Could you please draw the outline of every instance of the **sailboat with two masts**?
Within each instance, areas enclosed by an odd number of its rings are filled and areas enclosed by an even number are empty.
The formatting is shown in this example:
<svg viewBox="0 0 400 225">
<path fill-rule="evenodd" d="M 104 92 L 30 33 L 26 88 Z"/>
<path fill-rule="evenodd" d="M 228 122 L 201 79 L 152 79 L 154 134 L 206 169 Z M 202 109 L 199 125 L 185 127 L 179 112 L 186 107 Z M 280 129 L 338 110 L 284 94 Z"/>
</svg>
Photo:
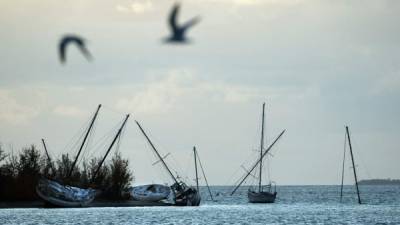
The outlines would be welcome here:
<svg viewBox="0 0 400 225">
<path fill-rule="evenodd" d="M 85 189 L 63 184 L 57 181 L 45 178 L 41 178 L 38 183 L 36 187 L 36 192 L 41 199 L 49 206 L 62 207 L 86 207 L 96 198 L 97 190 L 90 188 Z M 99 163 L 96 170 L 92 176 L 92 181 L 93 183 L 102 166 L 106 158 L 109 154 L 113 146 L 118 139 L 121 135 L 123 129 L 129 117 L 129 113 L 125 118 L 122 124 L 109 147 L 108 148 L 105 155 Z M 88 129 L 86 132 L 85 136 L 73 163 L 69 171 L 68 177 L 71 177 L 75 166 L 94 124 L 101 106 L 99 105 L 91 121 Z M 45 148 L 47 155 L 47 148 Z M 48 157 L 49 161 L 50 159 L 49 155 Z M 44 140 L 43 142 L 45 147 Z"/>
<path fill-rule="evenodd" d="M 269 185 L 263 186 L 262 182 L 263 160 L 268 153 L 271 149 L 274 144 L 278 141 L 283 134 L 284 134 L 285 130 L 282 131 L 279 135 L 268 148 L 264 150 L 264 129 L 265 107 L 265 103 L 263 103 L 262 114 L 262 128 L 261 132 L 260 151 L 260 157 L 254 164 L 244 177 L 235 188 L 230 195 L 233 195 L 236 191 L 251 174 L 252 176 L 252 172 L 258 165 L 259 169 L 258 184 L 258 189 L 249 188 L 247 193 L 248 197 L 248 201 L 251 203 L 274 203 L 277 195 L 276 188 L 272 192 L 272 185 L 270 181 Z"/>
</svg>

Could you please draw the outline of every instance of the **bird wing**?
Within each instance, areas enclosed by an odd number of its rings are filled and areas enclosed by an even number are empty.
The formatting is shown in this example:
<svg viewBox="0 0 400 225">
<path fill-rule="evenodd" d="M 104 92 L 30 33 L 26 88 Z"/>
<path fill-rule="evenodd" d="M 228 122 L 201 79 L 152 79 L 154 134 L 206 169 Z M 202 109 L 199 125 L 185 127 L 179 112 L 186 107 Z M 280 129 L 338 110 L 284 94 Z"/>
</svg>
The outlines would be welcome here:
<svg viewBox="0 0 400 225">
<path fill-rule="evenodd" d="M 182 29 L 186 30 L 187 29 L 192 26 L 193 26 L 199 22 L 200 21 L 200 17 L 196 17 L 192 19 L 185 23 L 182 27 Z"/>
<path fill-rule="evenodd" d="M 177 15 L 179 11 L 180 6 L 177 2 L 173 7 L 169 17 L 169 23 L 170 27 L 174 33 L 177 29 L 178 31 L 177 19 Z"/>
<path fill-rule="evenodd" d="M 85 45 L 78 45 L 78 46 L 80 50 L 87 60 L 91 61 L 93 57 L 92 56 L 88 49 L 87 49 Z"/>
<path fill-rule="evenodd" d="M 59 59 L 61 63 L 65 63 L 66 59 L 66 47 L 69 41 L 67 38 L 63 38 L 59 43 L 59 52 L 58 50 L 59 55 Z"/>
<path fill-rule="evenodd" d="M 64 36 L 60 42 L 59 47 L 59 56 L 61 63 L 65 63 L 66 61 L 66 53 L 68 45 L 73 43 L 76 44 L 76 45 L 85 57 L 90 61 L 92 58 L 92 57 L 85 45 L 84 39 L 77 36 Z"/>
</svg>

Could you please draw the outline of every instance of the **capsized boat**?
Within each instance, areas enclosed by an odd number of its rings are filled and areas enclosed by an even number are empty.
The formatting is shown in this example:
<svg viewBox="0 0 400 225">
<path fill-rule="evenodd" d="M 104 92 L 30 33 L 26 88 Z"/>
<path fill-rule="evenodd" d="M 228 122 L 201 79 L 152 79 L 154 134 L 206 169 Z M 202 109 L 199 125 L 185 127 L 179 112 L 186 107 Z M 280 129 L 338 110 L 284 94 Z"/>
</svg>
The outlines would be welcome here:
<svg viewBox="0 0 400 225">
<path fill-rule="evenodd" d="M 36 192 L 41 199 L 46 203 L 52 206 L 59 207 L 86 207 L 93 201 L 95 197 L 98 192 L 94 189 L 89 188 L 87 189 L 80 188 L 62 184 L 48 179 L 43 178 L 39 180 L 39 181 L 36 187 Z M 121 135 L 123 129 L 129 117 L 129 113 L 125 118 L 122 124 L 109 147 L 108 148 L 106 153 L 100 162 L 97 168 L 92 177 L 93 182 L 110 151 L 117 140 Z M 71 177 L 73 170 L 75 165 L 92 128 L 97 115 L 101 105 L 99 105 L 90 124 L 79 150 L 77 155 L 70 169 L 69 173 L 69 177 Z"/>
<path fill-rule="evenodd" d="M 166 185 L 158 184 L 149 184 L 147 185 L 143 185 L 137 186 L 130 188 L 129 192 L 131 197 L 135 200 L 149 202 L 156 202 L 164 200 L 169 202 L 174 201 L 175 197 L 174 193 L 170 187 Z"/>
<path fill-rule="evenodd" d="M 177 206 L 199 206 L 201 201 L 201 198 L 199 193 L 197 189 L 193 187 L 188 186 L 182 181 L 178 180 L 171 171 L 164 160 L 159 153 L 141 126 L 138 121 L 135 121 L 140 130 L 145 137 L 154 152 L 166 170 L 168 172 L 174 183 L 170 187 L 175 197 L 173 204 Z"/>
<path fill-rule="evenodd" d="M 97 191 L 94 189 L 89 188 L 87 189 L 83 189 L 66 185 L 62 185 L 57 182 L 43 178 L 39 180 L 39 181 L 36 187 L 36 191 L 39 197 L 47 203 L 53 206 L 64 207 L 85 207 L 89 205 L 94 199 L 96 195 Z"/>
<path fill-rule="evenodd" d="M 345 127 L 346 131 L 345 135 L 344 152 L 343 156 L 342 173 L 341 185 L 340 196 L 340 200 L 342 203 L 343 193 L 344 177 L 346 153 L 346 140 L 348 140 L 348 142 L 350 153 L 352 164 L 353 171 L 355 183 L 356 191 L 357 191 L 358 203 L 361 204 L 362 204 L 361 200 L 360 193 L 358 185 L 358 181 L 357 176 L 356 169 L 353 152 L 351 142 L 350 136 L 350 132 L 348 126 Z"/>
</svg>

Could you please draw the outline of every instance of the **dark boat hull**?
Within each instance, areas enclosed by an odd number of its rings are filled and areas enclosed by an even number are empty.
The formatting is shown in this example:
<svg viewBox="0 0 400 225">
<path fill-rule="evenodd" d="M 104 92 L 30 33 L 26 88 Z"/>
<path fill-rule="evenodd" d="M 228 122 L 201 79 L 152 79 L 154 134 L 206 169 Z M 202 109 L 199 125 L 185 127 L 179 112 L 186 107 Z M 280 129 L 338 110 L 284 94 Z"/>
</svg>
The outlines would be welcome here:
<svg viewBox="0 0 400 225">
<path fill-rule="evenodd" d="M 175 203 L 176 206 L 199 206 L 201 201 L 201 197 L 199 193 L 196 189 L 192 188 L 189 188 L 179 196 L 177 196 Z"/>
<path fill-rule="evenodd" d="M 274 203 L 276 198 L 277 192 L 272 193 L 270 192 L 260 192 L 248 191 L 248 199 L 250 203 Z"/>
</svg>

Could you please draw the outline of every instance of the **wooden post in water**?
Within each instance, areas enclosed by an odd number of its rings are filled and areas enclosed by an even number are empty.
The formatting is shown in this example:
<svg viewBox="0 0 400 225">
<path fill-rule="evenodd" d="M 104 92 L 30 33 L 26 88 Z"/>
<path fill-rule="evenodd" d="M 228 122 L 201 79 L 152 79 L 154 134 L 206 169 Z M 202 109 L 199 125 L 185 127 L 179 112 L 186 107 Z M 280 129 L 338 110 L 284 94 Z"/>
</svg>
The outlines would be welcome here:
<svg viewBox="0 0 400 225">
<path fill-rule="evenodd" d="M 359 190 L 357 177 L 355 164 L 353 155 L 351 142 L 350 137 L 348 126 L 346 126 L 346 131 L 349 144 L 350 151 L 351 155 L 352 162 L 354 175 L 356 188 L 357 192 L 358 199 L 358 203 L 361 204 L 361 202 Z"/>
<path fill-rule="evenodd" d="M 199 193 L 199 188 L 198 175 L 197 164 L 197 160 L 196 156 L 197 156 L 196 148 L 194 145 L 193 149 L 194 157 L 195 169 L 196 185 L 197 190 Z"/>
</svg>

